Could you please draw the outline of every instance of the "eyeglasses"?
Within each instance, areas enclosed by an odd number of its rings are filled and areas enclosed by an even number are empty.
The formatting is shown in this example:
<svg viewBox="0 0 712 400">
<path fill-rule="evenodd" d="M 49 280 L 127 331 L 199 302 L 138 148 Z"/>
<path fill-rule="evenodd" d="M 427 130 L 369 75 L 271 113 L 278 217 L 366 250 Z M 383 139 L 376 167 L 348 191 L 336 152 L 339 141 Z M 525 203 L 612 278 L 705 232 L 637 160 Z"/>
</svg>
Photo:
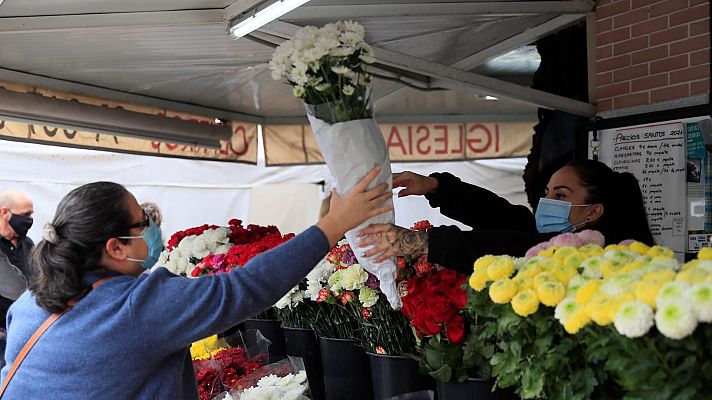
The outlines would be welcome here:
<svg viewBox="0 0 712 400">
<path fill-rule="evenodd" d="M 148 227 L 149 225 L 149 218 L 148 216 L 144 211 L 143 216 L 144 214 L 144 219 L 140 222 L 132 224 L 131 223 L 128 227 L 129 229 L 136 228 Z"/>
</svg>

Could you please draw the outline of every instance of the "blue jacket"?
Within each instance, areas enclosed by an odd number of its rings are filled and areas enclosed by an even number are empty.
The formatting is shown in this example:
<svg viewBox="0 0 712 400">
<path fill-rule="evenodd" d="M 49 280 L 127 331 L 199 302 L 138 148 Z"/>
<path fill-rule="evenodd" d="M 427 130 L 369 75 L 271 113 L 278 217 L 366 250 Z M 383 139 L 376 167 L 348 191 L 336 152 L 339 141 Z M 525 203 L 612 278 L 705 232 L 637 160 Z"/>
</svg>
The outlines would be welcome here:
<svg viewBox="0 0 712 400">
<path fill-rule="evenodd" d="M 328 251 L 328 242 L 320 228 L 312 227 L 286 243 L 254 258 L 244 267 L 227 273 L 192 279 L 177 276 L 162 268 L 137 277 L 120 275 L 112 278 L 87 294 L 75 307 L 60 318 L 42 337 L 28 355 L 10 383 L 2 400 L 15 399 L 197 399 L 197 389 L 188 347 L 193 342 L 226 330 L 254 314 L 269 307 L 305 276 Z M 37 305 L 31 293 L 26 292 L 11 306 L 7 319 L 7 347 L 5 355 L 8 365 L 2 369 L 1 378 L 5 379 L 10 366 L 30 336 L 50 314 Z M 89 285 L 102 277 L 98 274 L 86 274 L 85 283 Z"/>
</svg>

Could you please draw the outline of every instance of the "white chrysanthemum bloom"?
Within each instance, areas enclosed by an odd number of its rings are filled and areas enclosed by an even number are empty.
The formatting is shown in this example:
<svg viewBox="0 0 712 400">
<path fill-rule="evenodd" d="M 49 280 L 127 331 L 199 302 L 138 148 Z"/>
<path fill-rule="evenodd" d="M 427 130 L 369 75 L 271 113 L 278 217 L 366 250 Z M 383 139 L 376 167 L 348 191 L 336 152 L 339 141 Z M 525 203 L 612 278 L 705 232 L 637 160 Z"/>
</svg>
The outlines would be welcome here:
<svg viewBox="0 0 712 400">
<path fill-rule="evenodd" d="M 339 41 L 345 45 L 355 47 L 362 39 L 363 41 L 363 36 L 358 34 L 358 33 L 351 31 L 347 31 L 342 33 L 339 37 Z"/>
<path fill-rule="evenodd" d="M 308 281 L 307 284 L 307 288 L 304 293 L 305 297 L 311 299 L 309 300 L 315 301 L 319 298 L 318 297 L 320 290 L 324 288 L 319 282 L 315 281 Z"/>
<path fill-rule="evenodd" d="M 373 64 L 376 60 L 374 56 L 370 55 L 364 53 L 364 54 L 359 55 L 359 59 L 366 64 Z"/>
<path fill-rule="evenodd" d="M 631 284 L 638 279 L 630 273 L 622 273 L 609 278 L 605 280 L 600 289 L 601 291 L 610 297 L 615 297 L 623 293 Z"/>
<path fill-rule="evenodd" d="M 582 276 L 589 279 L 601 279 L 603 276 L 601 272 L 601 267 L 602 259 L 598 255 L 594 257 L 590 257 L 583 261 L 581 265 L 583 269 Z"/>
<path fill-rule="evenodd" d="M 360 38 L 363 38 L 365 34 L 365 31 L 364 27 L 356 22 L 352 21 L 344 21 L 343 24 L 343 29 L 347 31 L 352 32 L 360 36 Z"/>
<path fill-rule="evenodd" d="M 679 300 L 686 301 L 689 293 L 690 286 L 687 282 L 679 281 L 671 281 L 662 286 L 659 291 L 656 298 L 656 306 L 659 308 L 672 301 L 677 301 Z"/>
<path fill-rule="evenodd" d="M 342 89 L 342 93 L 347 96 L 349 96 L 353 95 L 355 89 L 353 86 L 349 85 L 345 85 Z"/>
<path fill-rule="evenodd" d="M 708 281 L 703 281 L 692 286 L 690 293 L 693 309 L 699 321 L 708 323 L 712 322 L 712 282 Z"/>
<path fill-rule="evenodd" d="M 578 292 L 578 289 L 587 282 L 589 281 L 589 280 L 580 275 L 576 275 L 570 280 L 568 285 L 567 286 L 567 296 L 575 297 L 576 292 Z"/>
<path fill-rule="evenodd" d="M 630 338 L 635 338 L 640 337 L 646 334 L 654 324 L 654 314 L 652 308 L 644 302 L 637 300 L 633 300 L 623 305 L 614 318 L 614 326 L 619 333 Z"/>
<path fill-rule="evenodd" d="M 695 268 L 699 269 L 707 273 L 708 274 L 712 274 L 712 260 L 699 260 Z"/>
<path fill-rule="evenodd" d="M 576 304 L 575 298 L 567 297 L 561 301 L 556 307 L 554 317 L 562 323 L 577 310 L 579 306 Z"/>
<path fill-rule="evenodd" d="M 605 259 L 610 260 L 614 260 L 626 264 L 631 262 L 635 260 L 638 254 L 637 252 L 626 250 L 608 250 L 601 256 Z"/>
<path fill-rule="evenodd" d="M 672 339 L 681 339 L 691 334 L 697 326 L 697 319 L 691 305 L 684 299 L 669 300 L 664 306 L 659 306 L 655 316 L 656 327 L 665 336 Z"/>
<path fill-rule="evenodd" d="M 306 278 L 309 281 L 313 280 L 319 282 L 325 282 L 328 278 L 334 271 L 333 265 L 325 258 L 324 258 L 310 271 Z"/>
<path fill-rule="evenodd" d="M 297 86 L 293 87 L 293 95 L 296 97 L 300 98 L 305 95 L 305 90 L 303 86 Z"/>
<path fill-rule="evenodd" d="M 279 309 L 283 309 L 287 307 L 291 307 L 296 304 L 294 301 L 296 294 L 296 299 L 298 299 L 297 304 L 303 297 L 303 292 L 299 290 L 299 286 L 298 285 L 293 288 L 275 303 L 275 307 Z"/>
<path fill-rule="evenodd" d="M 355 264 L 343 270 L 339 270 L 342 274 L 341 287 L 346 290 L 352 290 L 361 289 L 364 285 L 368 278 L 368 274 L 360 264 Z"/>
<path fill-rule="evenodd" d="M 356 48 L 351 46 L 340 46 L 331 50 L 330 49 L 329 55 L 335 57 L 347 57 L 353 54 L 356 50 Z"/>
<path fill-rule="evenodd" d="M 518 258 L 514 258 L 514 266 L 516 271 L 518 271 L 524 268 L 526 264 L 526 263 L 529 259 L 526 257 L 516 257 Z"/>
<path fill-rule="evenodd" d="M 295 375 L 295 380 L 296 382 L 301 384 L 306 382 L 307 380 L 307 376 L 306 371 L 302 370 Z"/>
<path fill-rule="evenodd" d="M 350 73 L 352 71 L 347 67 L 342 65 L 338 65 L 336 66 L 332 66 L 330 70 L 338 75 L 345 75 Z"/>
<path fill-rule="evenodd" d="M 338 270 L 328 278 L 328 283 L 332 291 L 337 291 L 344 288 L 342 284 L 344 279 L 343 275 L 345 270 Z"/>
<path fill-rule="evenodd" d="M 368 287 L 364 287 L 360 289 L 358 298 L 363 307 L 370 307 L 376 304 L 378 300 L 378 292 Z"/>
<path fill-rule="evenodd" d="M 679 262 L 675 258 L 659 257 L 654 257 L 646 264 L 656 270 L 659 269 L 669 269 L 675 271 L 679 271 L 680 267 Z"/>
<path fill-rule="evenodd" d="M 294 67 L 290 73 L 289 80 L 293 82 L 297 85 L 302 86 L 308 83 L 309 79 L 309 75 L 307 74 L 308 70 L 308 64 L 302 62 L 294 63 Z"/>
<path fill-rule="evenodd" d="M 332 86 L 328 83 L 323 83 L 319 84 L 314 87 L 317 91 L 322 92 L 329 89 Z"/>
</svg>

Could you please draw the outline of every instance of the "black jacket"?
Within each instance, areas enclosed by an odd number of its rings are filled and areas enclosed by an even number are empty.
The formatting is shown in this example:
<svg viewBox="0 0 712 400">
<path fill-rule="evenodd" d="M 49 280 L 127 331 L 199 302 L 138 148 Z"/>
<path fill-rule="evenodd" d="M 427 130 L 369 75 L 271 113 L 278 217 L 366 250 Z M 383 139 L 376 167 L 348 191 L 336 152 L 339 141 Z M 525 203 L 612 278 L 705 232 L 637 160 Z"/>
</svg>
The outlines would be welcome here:
<svg viewBox="0 0 712 400">
<path fill-rule="evenodd" d="M 428 261 L 468 274 L 472 273 L 473 264 L 476 259 L 487 254 L 519 256 L 523 256 L 528 249 L 555 236 L 551 233 L 537 233 L 534 215 L 526 206 L 513 205 L 503 198 L 485 189 L 466 183 L 449 173 L 436 173 L 431 175 L 439 181 L 438 192 L 425 195 L 433 208 L 439 207 L 442 214 L 472 227 L 473 231 L 461 231 L 457 226 L 447 226 L 435 227 L 428 230 Z"/>
</svg>

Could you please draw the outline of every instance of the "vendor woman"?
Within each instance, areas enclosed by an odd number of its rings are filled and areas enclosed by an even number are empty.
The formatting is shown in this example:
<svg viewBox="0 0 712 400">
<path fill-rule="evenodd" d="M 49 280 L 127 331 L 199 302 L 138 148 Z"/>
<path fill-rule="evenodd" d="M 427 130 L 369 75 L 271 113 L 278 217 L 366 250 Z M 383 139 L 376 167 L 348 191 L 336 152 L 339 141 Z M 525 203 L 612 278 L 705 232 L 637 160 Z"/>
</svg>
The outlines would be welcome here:
<svg viewBox="0 0 712 400">
<path fill-rule="evenodd" d="M 398 196 L 425 195 L 432 207 L 439 207 L 443 214 L 473 228 L 473 231 L 463 231 L 454 226 L 443 226 L 417 232 L 389 224 L 375 224 L 361 230 L 362 246 L 375 245 L 366 255 L 378 255 L 376 262 L 395 256 L 416 256 L 427 255 L 428 261 L 469 274 L 475 260 L 485 254 L 523 256 L 528 249 L 560 233 L 591 229 L 599 231 L 604 235 L 606 244 L 618 243 L 629 238 L 650 245 L 654 243 L 648 224 L 641 193 L 637 180 L 632 174 L 615 172 L 599 161 L 579 160 L 568 164 L 553 174 L 534 214 L 525 206 L 515 205 L 487 190 L 464 182 L 449 173 L 436 173 L 426 177 L 410 172 L 396 173 L 393 177 L 393 187 L 403 187 Z"/>
</svg>

